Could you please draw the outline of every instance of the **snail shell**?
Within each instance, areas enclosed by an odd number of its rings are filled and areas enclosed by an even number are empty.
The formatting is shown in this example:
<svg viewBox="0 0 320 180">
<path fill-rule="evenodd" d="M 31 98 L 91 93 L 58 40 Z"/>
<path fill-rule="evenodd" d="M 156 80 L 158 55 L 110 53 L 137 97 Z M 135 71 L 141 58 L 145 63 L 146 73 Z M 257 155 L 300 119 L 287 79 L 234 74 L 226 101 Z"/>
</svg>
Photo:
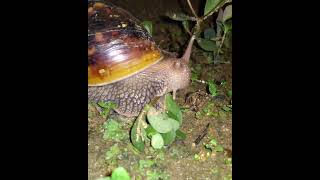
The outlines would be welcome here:
<svg viewBox="0 0 320 180">
<path fill-rule="evenodd" d="M 146 30 L 140 26 L 140 22 L 128 12 L 118 7 L 108 4 L 97 2 L 92 2 L 88 4 L 88 86 L 100 86 L 105 85 L 119 81 L 138 73 L 158 62 L 164 57 L 161 51 Z"/>
</svg>

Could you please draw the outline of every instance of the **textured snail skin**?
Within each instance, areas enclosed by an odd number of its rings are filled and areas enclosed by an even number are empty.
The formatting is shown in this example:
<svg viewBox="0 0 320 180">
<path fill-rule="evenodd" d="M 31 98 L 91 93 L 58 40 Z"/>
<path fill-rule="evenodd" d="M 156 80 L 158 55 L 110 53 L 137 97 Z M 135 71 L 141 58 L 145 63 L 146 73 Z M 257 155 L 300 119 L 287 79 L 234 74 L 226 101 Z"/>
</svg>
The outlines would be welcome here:
<svg viewBox="0 0 320 180">
<path fill-rule="evenodd" d="M 88 87 L 88 95 L 89 101 L 106 101 L 104 102 L 111 101 L 115 102 L 119 106 L 114 110 L 120 114 L 127 117 L 131 117 L 138 116 L 145 104 L 149 103 L 153 98 L 161 96 L 169 92 L 175 92 L 179 89 L 186 87 L 189 83 L 190 75 L 190 70 L 187 64 L 186 64 L 180 59 L 175 59 L 169 58 L 162 61 L 150 67 L 143 71 L 123 80 L 110 84 L 102 86 Z"/>
</svg>

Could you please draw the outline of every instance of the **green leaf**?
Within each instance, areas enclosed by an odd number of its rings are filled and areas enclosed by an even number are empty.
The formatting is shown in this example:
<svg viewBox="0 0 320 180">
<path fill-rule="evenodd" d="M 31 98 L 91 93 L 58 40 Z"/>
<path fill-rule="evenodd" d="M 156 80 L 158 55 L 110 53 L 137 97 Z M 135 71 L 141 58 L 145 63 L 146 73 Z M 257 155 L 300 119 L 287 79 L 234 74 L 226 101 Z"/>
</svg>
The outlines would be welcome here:
<svg viewBox="0 0 320 180">
<path fill-rule="evenodd" d="M 104 123 L 103 126 L 104 131 L 103 134 L 103 138 L 104 140 L 111 139 L 116 141 L 120 141 L 126 137 L 127 135 L 121 128 L 120 124 L 116 121 L 114 119 L 110 119 Z"/>
<path fill-rule="evenodd" d="M 120 167 L 116 168 L 112 173 L 111 178 L 113 180 L 130 180 L 130 177 L 127 171 L 122 167 Z"/>
<path fill-rule="evenodd" d="M 227 112 L 232 111 L 232 108 L 227 105 L 226 105 L 222 107 L 223 110 Z"/>
<path fill-rule="evenodd" d="M 208 51 L 213 51 L 217 50 L 216 42 L 215 41 L 201 38 L 198 38 L 196 39 L 198 44 L 203 50 Z"/>
<path fill-rule="evenodd" d="M 142 24 L 144 28 L 148 31 L 151 36 L 152 36 L 153 31 L 152 26 L 152 22 L 150 21 L 143 21 Z"/>
<path fill-rule="evenodd" d="M 153 135 L 159 133 L 150 125 L 149 124 L 145 130 L 147 137 L 151 138 Z"/>
<path fill-rule="evenodd" d="M 108 107 L 107 102 L 103 101 L 101 101 L 97 103 L 100 107 L 105 108 L 107 108 Z"/>
<path fill-rule="evenodd" d="M 172 130 L 170 132 L 161 134 L 162 137 L 164 141 L 164 145 L 168 145 L 172 143 L 175 139 L 176 135 L 176 131 Z"/>
<path fill-rule="evenodd" d="M 220 145 L 218 145 L 215 147 L 215 151 L 218 152 L 222 152 L 224 150 L 222 146 Z"/>
<path fill-rule="evenodd" d="M 101 114 L 105 119 L 109 114 L 110 110 L 115 108 L 117 107 L 117 103 L 116 105 L 115 103 L 110 101 L 106 102 L 105 101 L 101 101 L 97 103 L 99 104 L 98 105 L 102 108 L 102 112 L 100 112 L 100 116 Z"/>
<path fill-rule="evenodd" d="M 200 156 L 197 154 L 195 154 L 194 157 L 195 160 L 200 160 Z"/>
<path fill-rule="evenodd" d="M 111 147 L 110 148 L 106 153 L 105 155 L 105 159 L 107 160 L 111 159 L 115 157 L 121 152 L 120 149 L 116 143 L 115 145 L 114 145 Z"/>
<path fill-rule="evenodd" d="M 217 96 L 217 89 L 216 85 L 213 81 L 210 80 L 208 81 L 209 91 L 212 96 Z"/>
<path fill-rule="evenodd" d="M 150 107 L 150 108 L 147 114 L 147 118 L 150 124 L 157 132 L 161 133 L 165 133 L 169 132 L 173 128 L 172 123 L 169 119 L 168 121 L 168 115 L 164 113 L 160 112 L 157 111 L 154 107 Z"/>
<path fill-rule="evenodd" d="M 138 131 L 138 122 L 137 119 L 134 123 L 134 124 L 131 130 L 131 136 L 130 134 L 131 141 L 134 147 L 141 152 L 143 152 L 144 148 L 144 141 L 143 141 L 141 136 L 137 133 Z M 144 131 L 143 127 L 142 129 L 139 130 Z"/>
<path fill-rule="evenodd" d="M 227 33 L 231 31 L 232 29 L 232 20 L 229 20 L 225 22 L 224 21 L 223 25 L 224 29 L 223 27 L 225 33 Z"/>
<path fill-rule="evenodd" d="M 173 98 L 170 94 L 166 94 L 165 98 L 166 104 L 166 106 L 168 113 L 167 113 L 170 118 L 174 119 L 179 122 L 179 125 L 183 124 L 182 123 L 182 113 L 180 108 L 173 99 Z"/>
<path fill-rule="evenodd" d="M 192 72 L 191 77 L 192 82 L 193 81 L 198 80 L 198 76 L 200 76 L 196 73 Z"/>
<path fill-rule="evenodd" d="M 176 137 L 177 139 L 182 140 L 186 139 L 186 134 L 181 131 L 182 130 L 177 130 L 176 133 Z"/>
<path fill-rule="evenodd" d="M 182 23 L 183 27 L 187 33 L 189 30 L 189 21 L 183 21 Z"/>
<path fill-rule="evenodd" d="M 181 13 L 176 13 L 168 12 L 167 11 L 166 16 L 173 20 L 180 21 L 188 21 L 188 20 L 192 21 L 196 21 L 196 18 L 191 16 L 189 16 L 185 14 Z"/>
<path fill-rule="evenodd" d="M 232 5 L 228 5 L 225 9 L 223 13 L 223 17 L 222 20 L 223 22 L 227 21 L 227 20 L 232 18 Z"/>
<path fill-rule="evenodd" d="M 174 119 L 170 118 L 168 118 L 168 121 L 170 121 L 172 126 L 172 129 L 175 131 L 179 129 L 180 125 L 178 121 Z"/>
<path fill-rule="evenodd" d="M 164 141 L 162 137 L 158 132 L 157 134 L 153 135 L 151 139 L 151 146 L 156 149 L 161 149 L 164 145 Z"/>
<path fill-rule="evenodd" d="M 151 160 L 139 160 L 139 168 L 140 170 L 144 170 L 144 168 L 148 168 L 155 164 L 155 161 Z"/>
<path fill-rule="evenodd" d="M 227 93 L 228 96 L 231 97 L 232 97 L 232 90 L 229 90 Z"/>
<path fill-rule="evenodd" d="M 228 158 L 226 159 L 225 160 L 225 164 L 227 165 L 231 165 L 232 163 L 232 158 Z"/>
<path fill-rule="evenodd" d="M 212 28 L 208 28 L 204 30 L 204 38 L 209 40 L 215 38 L 216 34 L 214 29 Z"/>
<path fill-rule="evenodd" d="M 215 139 L 211 139 L 210 143 L 209 141 L 210 145 L 215 146 L 217 146 L 218 143 L 217 142 Z"/>
<path fill-rule="evenodd" d="M 206 15 L 216 8 L 223 0 L 207 0 L 205 5 L 204 14 L 205 15 Z"/>
<path fill-rule="evenodd" d="M 224 28 L 224 26 L 221 22 L 217 22 L 217 27 L 216 36 L 218 37 L 222 37 L 223 32 Z"/>
</svg>

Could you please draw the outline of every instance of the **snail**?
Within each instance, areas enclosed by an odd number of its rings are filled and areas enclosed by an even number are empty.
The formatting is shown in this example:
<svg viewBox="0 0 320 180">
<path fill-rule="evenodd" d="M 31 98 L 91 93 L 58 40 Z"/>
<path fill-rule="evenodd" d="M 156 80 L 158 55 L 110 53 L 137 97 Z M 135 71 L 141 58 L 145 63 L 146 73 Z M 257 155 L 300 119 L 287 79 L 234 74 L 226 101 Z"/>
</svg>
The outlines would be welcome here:
<svg viewBox="0 0 320 180">
<path fill-rule="evenodd" d="M 158 47 L 147 30 L 140 25 L 140 21 L 123 9 L 108 3 L 96 2 L 88 2 L 88 100 L 96 102 L 103 101 L 107 102 L 112 101 L 118 106 L 114 109 L 117 113 L 126 117 L 133 117 L 138 116 L 145 104 L 149 103 L 154 97 L 162 97 L 167 93 L 172 92 L 174 100 L 177 90 L 185 88 L 189 85 L 191 72 L 188 66 L 192 47 L 195 37 L 191 37 L 184 54 L 181 58 L 177 58 L 162 50 Z"/>
</svg>

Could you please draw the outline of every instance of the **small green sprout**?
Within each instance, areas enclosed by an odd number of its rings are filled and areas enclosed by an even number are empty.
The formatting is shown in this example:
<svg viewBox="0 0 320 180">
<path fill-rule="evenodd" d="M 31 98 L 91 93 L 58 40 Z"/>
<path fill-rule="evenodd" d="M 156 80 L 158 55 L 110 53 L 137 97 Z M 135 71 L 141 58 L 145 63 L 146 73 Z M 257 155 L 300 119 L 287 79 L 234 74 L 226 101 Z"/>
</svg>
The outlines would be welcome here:
<svg viewBox="0 0 320 180">
<path fill-rule="evenodd" d="M 232 105 L 226 105 L 222 107 L 223 110 L 227 112 L 233 111 L 232 110 Z"/>
<path fill-rule="evenodd" d="M 121 128 L 120 124 L 116 121 L 112 119 L 110 119 L 104 123 L 103 126 L 104 131 L 103 138 L 105 140 L 111 139 L 116 141 L 118 142 L 124 139 L 127 135 Z"/>
<path fill-rule="evenodd" d="M 160 149 L 165 146 L 169 145 L 174 142 L 175 139 L 185 139 L 186 135 L 179 129 L 182 123 L 182 112 L 180 108 L 173 99 L 171 95 L 167 94 L 165 97 L 165 103 L 166 111 L 164 112 L 160 111 L 153 107 L 149 105 L 145 106 L 146 112 L 146 121 L 142 119 L 136 120 L 131 130 L 131 141 L 134 147 L 141 152 L 144 150 L 145 143 L 148 138 L 151 142 L 151 146 L 155 149 Z"/>
<path fill-rule="evenodd" d="M 222 146 L 218 144 L 217 140 L 213 139 L 211 139 L 209 143 L 205 144 L 207 143 L 204 143 L 204 147 L 212 152 L 212 151 L 219 152 L 223 152 L 223 150 L 224 150 Z"/>
<path fill-rule="evenodd" d="M 102 111 L 100 113 L 101 116 L 105 118 L 107 118 L 107 117 L 112 109 L 116 108 L 118 106 L 113 102 L 109 101 L 109 102 L 100 101 L 99 103 L 98 101 L 98 105 L 102 108 Z"/>
<path fill-rule="evenodd" d="M 119 167 L 117 168 L 113 171 L 111 176 L 111 180 L 130 180 L 130 177 L 127 171 L 122 167 Z"/>
<path fill-rule="evenodd" d="M 232 163 L 232 158 L 228 158 L 226 159 L 225 160 L 225 164 L 227 165 L 231 165 Z"/>
<path fill-rule="evenodd" d="M 200 160 L 200 156 L 197 154 L 195 154 L 194 157 L 195 160 L 199 161 Z"/>
<path fill-rule="evenodd" d="M 229 90 L 227 93 L 228 96 L 231 97 L 232 97 L 232 90 Z"/>
<path fill-rule="evenodd" d="M 140 160 L 139 163 L 139 168 L 140 170 L 144 170 L 144 168 L 148 168 L 154 165 L 155 163 L 155 161 L 151 160 Z"/>
<path fill-rule="evenodd" d="M 120 152 L 120 149 L 117 144 L 116 144 L 112 146 L 109 151 L 106 152 L 106 156 L 105 159 L 108 160 L 115 158 L 119 153 L 120 155 L 121 150 Z"/>
<path fill-rule="evenodd" d="M 216 84 L 211 80 L 208 81 L 208 86 L 210 94 L 213 96 L 217 96 L 218 94 L 218 92 Z"/>
</svg>

